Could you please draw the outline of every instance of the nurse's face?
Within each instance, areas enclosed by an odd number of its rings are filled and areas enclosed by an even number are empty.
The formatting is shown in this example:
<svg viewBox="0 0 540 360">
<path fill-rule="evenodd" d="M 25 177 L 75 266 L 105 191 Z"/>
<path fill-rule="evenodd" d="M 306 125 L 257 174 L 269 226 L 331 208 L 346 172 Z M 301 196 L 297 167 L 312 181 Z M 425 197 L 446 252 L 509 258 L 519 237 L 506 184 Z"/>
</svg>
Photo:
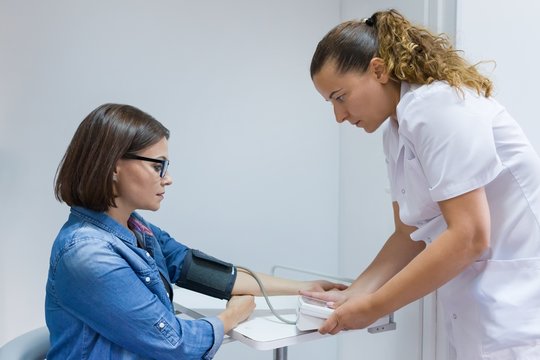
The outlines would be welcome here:
<svg viewBox="0 0 540 360">
<path fill-rule="evenodd" d="M 344 73 L 338 72 L 333 61 L 327 62 L 318 73 L 313 76 L 313 82 L 318 92 L 322 95 L 324 99 L 331 102 L 333 106 L 336 120 L 339 124 L 346 121 L 371 133 L 378 129 L 381 124 L 389 117 L 395 118 L 396 107 L 400 97 L 400 83 L 391 80 L 387 73 L 382 58 L 373 58 L 366 72 L 362 73 L 351 71 Z"/>
</svg>

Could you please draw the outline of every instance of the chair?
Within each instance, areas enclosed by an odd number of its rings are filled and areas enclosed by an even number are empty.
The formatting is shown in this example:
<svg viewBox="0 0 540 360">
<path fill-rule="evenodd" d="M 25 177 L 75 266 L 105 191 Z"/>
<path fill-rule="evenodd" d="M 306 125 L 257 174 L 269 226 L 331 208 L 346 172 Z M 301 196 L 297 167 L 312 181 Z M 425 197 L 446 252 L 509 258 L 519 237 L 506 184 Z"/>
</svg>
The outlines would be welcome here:
<svg viewBox="0 0 540 360">
<path fill-rule="evenodd" d="M 48 328 L 44 326 L 20 335 L 7 343 L 0 348 L 0 360 L 41 360 L 45 359 L 48 350 L 50 346 Z"/>
</svg>

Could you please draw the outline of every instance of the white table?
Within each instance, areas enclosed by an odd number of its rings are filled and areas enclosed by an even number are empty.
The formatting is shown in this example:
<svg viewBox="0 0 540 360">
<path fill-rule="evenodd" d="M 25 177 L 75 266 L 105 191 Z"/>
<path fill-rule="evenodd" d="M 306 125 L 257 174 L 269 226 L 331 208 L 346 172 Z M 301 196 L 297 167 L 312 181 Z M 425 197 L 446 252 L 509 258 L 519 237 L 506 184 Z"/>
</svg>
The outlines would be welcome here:
<svg viewBox="0 0 540 360">
<path fill-rule="evenodd" d="M 251 317 L 226 334 L 225 343 L 236 340 L 258 350 L 273 350 L 274 360 L 287 360 L 287 346 L 323 338 L 332 335 L 321 335 L 317 330 L 299 331 L 296 326 L 284 323 L 272 315 L 263 297 L 255 297 L 256 308 Z M 187 316 L 194 319 L 210 316 L 216 316 L 225 309 L 226 301 L 214 298 L 174 286 L 174 301 L 175 309 Z M 296 309 L 298 301 L 298 296 L 271 296 L 270 300 L 275 310 L 286 318 L 292 320 L 296 320 Z M 378 321 L 367 330 L 371 333 L 395 329 L 395 324 L 391 315 Z"/>
</svg>

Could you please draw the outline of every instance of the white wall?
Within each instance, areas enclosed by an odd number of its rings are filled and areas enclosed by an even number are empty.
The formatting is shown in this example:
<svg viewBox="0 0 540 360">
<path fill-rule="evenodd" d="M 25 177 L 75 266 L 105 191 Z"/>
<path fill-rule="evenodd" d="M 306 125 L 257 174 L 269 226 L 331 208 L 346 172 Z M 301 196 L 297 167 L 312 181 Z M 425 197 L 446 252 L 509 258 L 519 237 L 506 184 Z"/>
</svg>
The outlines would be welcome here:
<svg viewBox="0 0 540 360">
<path fill-rule="evenodd" d="M 540 74 L 537 70 L 540 53 L 540 49 L 537 44 L 540 33 L 537 16 L 540 11 L 540 2 L 528 0 L 521 0 L 513 1 L 509 7 L 508 2 L 499 0 L 493 1 L 485 0 L 467 1 L 457 0 L 457 47 L 465 51 L 465 56 L 473 63 L 480 61 L 495 61 L 495 66 L 492 62 L 482 65 L 483 71 L 493 79 L 495 86 L 495 97 L 505 106 L 523 128 L 536 150 L 540 152 L 540 124 L 538 112 L 538 85 L 540 81 Z M 478 14 L 487 14 L 479 17 Z"/>
<path fill-rule="evenodd" d="M 22 332 L 43 324 L 44 284 L 50 245 L 68 210 L 53 199 L 52 188 L 54 171 L 76 126 L 93 107 L 108 101 L 132 103 L 158 118 L 172 130 L 170 149 L 174 181 L 160 213 L 146 215 L 187 243 L 234 262 L 265 271 L 276 262 L 354 277 L 370 262 L 393 226 L 379 132 L 368 136 L 358 129 L 334 124 L 331 108 L 319 98 L 309 79 L 308 68 L 315 45 L 326 32 L 341 20 L 368 16 L 378 9 L 395 7 L 410 18 L 437 31 L 453 32 L 456 17 L 458 45 L 471 60 L 496 59 L 497 67 L 493 73 L 497 96 L 524 127 L 537 151 L 540 147 L 540 127 L 534 106 L 539 73 L 535 72 L 538 50 L 531 44 L 540 32 L 535 26 L 540 4 L 523 0 L 511 3 L 480 0 L 473 2 L 459 1 L 457 17 L 451 0 L 414 0 L 406 3 L 394 0 L 361 2 L 353 0 L 202 1 L 196 2 L 164 0 L 158 2 L 118 0 L 114 2 L 74 2 L 67 0 L 0 0 L 0 187 L 2 236 L 0 258 L 0 345 Z M 396 313 L 398 331 L 375 335 L 351 333 L 339 335 L 339 359 L 357 359 L 360 352 L 368 359 L 417 359 L 421 348 L 419 306 L 415 303 Z M 336 359 L 335 338 L 290 347 L 290 358 Z M 228 344 L 221 349 L 217 359 L 268 359 L 272 354 L 251 350 L 240 344 Z"/>
<path fill-rule="evenodd" d="M 276 262 L 335 274 L 338 269 L 338 181 L 339 131 L 328 118 L 328 108 L 312 88 L 308 68 L 316 43 L 328 29 L 339 21 L 339 2 L 335 0 L 217 1 L 154 1 L 132 0 L 74 2 L 69 0 L 1 0 L 0 5 L 0 91 L 1 221 L 2 235 L 0 299 L 0 345 L 23 332 L 44 324 L 43 301 L 50 246 L 69 209 L 54 200 L 52 189 L 55 170 L 77 125 L 90 110 L 105 102 L 130 103 L 150 113 L 171 129 L 170 153 L 173 184 L 160 212 L 148 217 L 186 243 L 222 258 L 265 272 Z M 335 339 L 291 347 L 290 358 L 335 358 Z M 271 355 L 232 344 L 224 346 L 218 358 L 267 358 Z"/>
</svg>

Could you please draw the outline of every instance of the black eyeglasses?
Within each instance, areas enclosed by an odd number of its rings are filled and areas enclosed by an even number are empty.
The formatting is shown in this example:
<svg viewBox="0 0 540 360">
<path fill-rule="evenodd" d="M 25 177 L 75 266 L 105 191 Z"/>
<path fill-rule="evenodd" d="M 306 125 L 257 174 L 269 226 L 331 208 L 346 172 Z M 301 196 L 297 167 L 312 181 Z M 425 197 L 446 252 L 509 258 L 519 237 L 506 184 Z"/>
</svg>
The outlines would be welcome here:
<svg viewBox="0 0 540 360">
<path fill-rule="evenodd" d="M 169 165 L 169 160 L 163 159 L 158 159 L 145 157 L 132 154 L 125 154 L 122 158 L 129 159 L 140 160 L 152 162 L 161 164 L 161 166 L 158 166 L 154 167 L 155 171 L 160 174 L 159 175 L 161 179 L 162 178 L 166 175 Z"/>
</svg>

